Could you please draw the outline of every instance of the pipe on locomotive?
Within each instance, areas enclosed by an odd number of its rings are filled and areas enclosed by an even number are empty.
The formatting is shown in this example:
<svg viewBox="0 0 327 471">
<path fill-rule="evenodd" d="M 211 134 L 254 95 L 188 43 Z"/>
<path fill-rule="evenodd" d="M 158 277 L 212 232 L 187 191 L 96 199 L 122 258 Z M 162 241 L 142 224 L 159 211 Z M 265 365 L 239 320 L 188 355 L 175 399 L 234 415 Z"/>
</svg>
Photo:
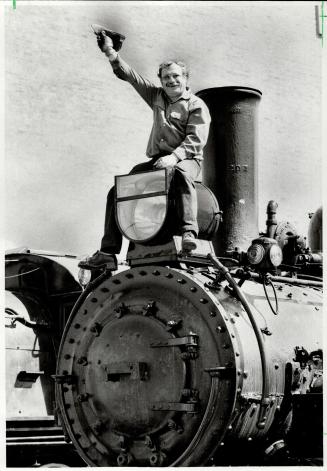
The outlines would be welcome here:
<svg viewBox="0 0 327 471">
<path fill-rule="evenodd" d="M 257 152 L 257 106 L 262 94 L 258 89 L 244 87 L 216 87 L 199 91 L 197 95 L 204 100 L 209 109 L 212 118 L 208 141 L 204 149 L 203 174 L 203 183 L 210 188 L 215 195 L 223 212 L 223 221 L 213 242 L 218 257 L 236 248 L 246 251 L 259 232 L 258 225 L 258 189 Z"/>
<path fill-rule="evenodd" d="M 262 334 L 257 324 L 253 315 L 249 304 L 241 289 L 235 281 L 227 268 L 221 263 L 217 257 L 212 254 L 208 254 L 208 257 L 214 265 L 224 276 L 236 294 L 249 318 L 257 340 L 261 360 L 262 378 L 262 387 L 260 405 L 258 416 L 257 425 L 258 428 L 264 428 L 266 423 L 266 417 L 265 415 L 266 409 L 269 403 L 269 389 L 268 385 L 267 362 L 265 349 Z"/>
</svg>

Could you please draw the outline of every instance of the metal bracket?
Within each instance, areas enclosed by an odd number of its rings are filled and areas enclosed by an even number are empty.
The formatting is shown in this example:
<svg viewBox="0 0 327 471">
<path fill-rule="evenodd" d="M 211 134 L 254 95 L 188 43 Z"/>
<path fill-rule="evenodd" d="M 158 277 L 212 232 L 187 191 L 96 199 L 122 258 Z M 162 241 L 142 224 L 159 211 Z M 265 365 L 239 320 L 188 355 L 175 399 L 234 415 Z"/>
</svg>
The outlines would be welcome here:
<svg viewBox="0 0 327 471">
<path fill-rule="evenodd" d="M 204 371 L 209 373 L 211 377 L 219 377 L 223 375 L 229 375 L 235 372 L 235 368 L 233 367 L 213 367 L 211 368 L 205 368 Z"/>
<path fill-rule="evenodd" d="M 176 338 L 171 338 L 164 341 L 151 342 L 149 346 L 153 348 L 160 347 L 171 347 L 175 346 L 198 347 L 198 335 L 193 333 L 190 333 L 190 334 L 184 337 Z"/>
<path fill-rule="evenodd" d="M 20 371 L 17 375 L 14 387 L 17 388 L 31 388 L 36 381 L 39 376 L 45 374 L 42 372 L 32 372 Z"/>
<path fill-rule="evenodd" d="M 68 375 L 51 375 L 51 376 L 55 381 L 58 384 L 73 384 L 76 380 L 77 379 L 76 376 L 66 374 Z"/>
<path fill-rule="evenodd" d="M 147 364 L 143 362 L 130 362 L 125 361 L 121 362 L 115 362 L 108 365 L 104 365 L 104 369 L 106 374 L 106 381 L 110 381 L 114 382 L 116 381 L 120 381 L 122 376 L 130 376 L 130 379 L 134 380 L 138 380 L 145 381 L 148 377 L 148 373 Z"/>
<path fill-rule="evenodd" d="M 189 253 L 182 253 L 182 236 L 173 236 L 173 240 L 167 243 L 154 246 L 148 246 L 146 247 L 136 244 L 134 249 L 130 250 L 127 255 L 127 260 L 131 267 L 138 266 L 151 265 L 164 262 L 165 266 L 170 261 L 175 261 L 196 264 L 212 265 L 207 256 L 208 253 L 214 253 L 213 245 L 211 241 L 197 239 L 197 248 Z"/>
<path fill-rule="evenodd" d="M 184 412 L 193 413 L 197 411 L 197 403 L 193 402 L 192 403 L 170 402 L 156 402 L 151 404 L 150 409 L 156 411 L 171 411 Z"/>
</svg>

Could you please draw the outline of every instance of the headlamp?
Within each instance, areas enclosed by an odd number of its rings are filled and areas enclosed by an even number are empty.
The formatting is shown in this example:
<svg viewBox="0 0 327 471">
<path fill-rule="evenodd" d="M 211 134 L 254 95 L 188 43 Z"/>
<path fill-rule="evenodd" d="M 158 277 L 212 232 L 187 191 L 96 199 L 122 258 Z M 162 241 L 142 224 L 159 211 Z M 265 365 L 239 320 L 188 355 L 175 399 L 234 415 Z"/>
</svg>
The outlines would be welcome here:
<svg viewBox="0 0 327 471">
<path fill-rule="evenodd" d="M 265 255 L 265 251 L 264 247 L 260 244 L 256 243 L 252 243 L 247 252 L 247 255 L 249 263 L 255 265 L 260 263 L 263 259 Z"/>
<path fill-rule="evenodd" d="M 262 237 L 253 240 L 252 243 L 247 252 L 248 261 L 251 265 L 255 265 L 259 270 L 268 270 L 274 268 L 278 266 L 282 263 L 282 250 L 275 239 L 270 238 L 266 237 Z"/>
<path fill-rule="evenodd" d="M 283 257 L 282 250 L 278 244 L 275 244 L 271 246 L 269 250 L 269 256 L 271 264 L 276 267 L 280 265 L 282 262 Z"/>
<path fill-rule="evenodd" d="M 157 234 L 163 225 L 167 214 L 168 188 L 167 182 L 166 169 L 149 172 L 119 176 L 116 177 L 116 215 L 119 228 L 122 234 L 128 239 L 132 241 L 141 243 L 151 239 Z"/>
</svg>

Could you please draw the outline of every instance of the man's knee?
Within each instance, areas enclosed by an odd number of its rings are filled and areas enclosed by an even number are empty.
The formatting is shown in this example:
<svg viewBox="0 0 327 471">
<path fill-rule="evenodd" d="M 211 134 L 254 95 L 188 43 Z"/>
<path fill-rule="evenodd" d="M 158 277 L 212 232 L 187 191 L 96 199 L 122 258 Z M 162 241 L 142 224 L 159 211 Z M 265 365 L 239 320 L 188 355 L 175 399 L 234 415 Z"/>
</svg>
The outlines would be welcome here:
<svg viewBox="0 0 327 471">
<path fill-rule="evenodd" d="M 175 183 L 175 185 L 179 186 L 185 184 L 185 183 L 189 185 L 190 183 L 194 188 L 194 180 L 192 175 L 191 175 L 184 169 L 176 166 L 175 169 L 173 179 Z"/>
<path fill-rule="evenodd" d="M 187 174 L 188 172 L 184 165 L 183 166 L 183 161 L 179 162 L 179 163 L 175 165 L 174 170 L 175 173 L 183 175 Z"/>
<path fill-rule="evenodd" d="M 184 176 L 184 178 L 187 178 L 192 181 L 201 181 L 201 165 L 197 160 L 193 159 L 186 159 L 181 161 L 173 168 L 175 168 L 175 172 L 182 176 Z"/>
</svg>

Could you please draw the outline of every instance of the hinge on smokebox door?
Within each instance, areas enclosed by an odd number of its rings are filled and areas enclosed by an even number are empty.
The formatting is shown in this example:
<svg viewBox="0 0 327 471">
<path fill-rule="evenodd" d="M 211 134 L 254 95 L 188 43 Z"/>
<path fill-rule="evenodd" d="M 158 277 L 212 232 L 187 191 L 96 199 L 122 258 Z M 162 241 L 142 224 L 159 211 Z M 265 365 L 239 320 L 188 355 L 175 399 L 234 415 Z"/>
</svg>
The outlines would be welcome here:
<svg viewBox="0 0 327 471">
<path fill-rule="evenodd" d="M 198 348 L 199 350 L 198 340 L 199 336 L 191 331 L 187 336 L 184 337 L 170 338 L 164 341 L 155 341 L 150 343 L 150 347 L 154 348 L 167 347 L 171 347 L 178 346 L 185 347 L 183 352 L 181 354 L 182 360 L 196 359 L 198 356 Z"/>
<path fill-rule="evenodd" d="M 199 349 L 198 340 L 199 336 L 191 331 L 186 337 L 170 338 L 164 341 L 151 342 L 149 346 L 153 348 L 168 347 L 173 347 L 178 346 L 185 347 L 185 351 L 181 353 L 182 360 L 195 359 L 198 357 L 198 347 Z M 150 408 L 157 411 L 171 411 L 191 413 L 197 413 L 198 397 L 198 391 L 194 389 L 186 389 L 182 391 L 183 397 L 187 398 L 187 402 L 165 402 L 161 401 L 152 404 Z"/>
</svg>

